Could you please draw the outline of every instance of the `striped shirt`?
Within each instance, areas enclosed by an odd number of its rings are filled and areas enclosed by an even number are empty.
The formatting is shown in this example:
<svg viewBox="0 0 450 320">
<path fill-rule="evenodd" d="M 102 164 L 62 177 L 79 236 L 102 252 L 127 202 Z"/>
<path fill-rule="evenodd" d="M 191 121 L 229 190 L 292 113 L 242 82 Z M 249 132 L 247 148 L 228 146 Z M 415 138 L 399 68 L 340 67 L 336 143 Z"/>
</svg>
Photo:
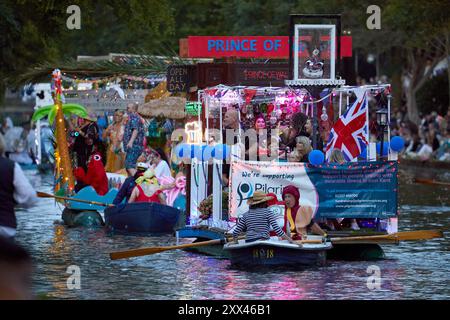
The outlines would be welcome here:
<svg viewBox="0 0 450 320">
<path fill-rule="evenodd" d="M 233 237 L 237 237 L 241 233 L 245 231 L 247 232 L 246 237 L 246 241 L 253 241 L 261 239 L 269 239 L 270 237 L 269 230 L 270 232 L 270 225 L 279 237 L 281 237 L 285 234 L 276 221 L 274 214 L 267 208 L 259 208 L 255 209 L 250 209 L 248 212 L 244 213 L 243 217 L 239 220 L 233 233 Z"/>
</svg>

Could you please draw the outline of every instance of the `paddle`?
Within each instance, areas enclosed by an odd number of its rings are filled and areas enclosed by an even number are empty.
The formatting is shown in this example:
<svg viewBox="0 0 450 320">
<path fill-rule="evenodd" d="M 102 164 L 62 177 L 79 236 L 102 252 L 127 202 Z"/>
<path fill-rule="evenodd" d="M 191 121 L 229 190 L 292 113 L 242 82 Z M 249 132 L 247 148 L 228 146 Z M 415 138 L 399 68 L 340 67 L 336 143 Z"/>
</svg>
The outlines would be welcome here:
<svg viewBox="0 0 450 320">
<path fill-rule="evenodd" d="M 420 230 L 416 231 L 411 231 L 399 232 L 391 234 L 370 236 L 345 237 L 331 238 L 331 243 L 348 242 L 366 240 L 372 241 L 375 240 L 380 240 L 403 241 L 410 241 L 430 239 L 437 238 L 443 238 L 443 232 L 439 230 Z"/>
<path fill-rule="evenodd" d="M 37 192 L 37 196 L 41 198 L 52 198 L 64 200 L 80 202 L 85 203 L 102 206 L 108 207 L 112 207 L 115 205 L 93 201 L 78 199 L 73 198 L 69 197 L 57 196 L 51 194 L 38 191 Z"/>
<path fill-rule="evenodd" d="M 134 257 L 154 254 L 159 253 L 164 251 L 196 247 L 212 245 L 217 244 L 222 244 L 226 241 L 221 239 L 215 239 L 217 240 L 212 240 L 194 243 L 170 246 L 157 247 L 141 248 L 118 252 L 114 252 L 110 253 L 110 258 L 113 260 L 128 258 Z"/>
<path fill-rule="evenodd" d="M 443 182 L 430 179 L 415 178 L 414 181 L 414 182 L 424 184 L 437 185 L 450 186 L 450 183 L 446 182 Z"/>
</svg>

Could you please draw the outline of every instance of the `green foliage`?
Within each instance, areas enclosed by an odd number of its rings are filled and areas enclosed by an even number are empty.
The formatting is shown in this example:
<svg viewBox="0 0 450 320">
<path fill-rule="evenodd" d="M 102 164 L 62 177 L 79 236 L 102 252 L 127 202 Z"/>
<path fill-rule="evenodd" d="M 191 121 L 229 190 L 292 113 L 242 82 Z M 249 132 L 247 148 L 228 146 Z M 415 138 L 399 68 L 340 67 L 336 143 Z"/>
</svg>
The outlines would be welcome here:
<svg viewBox="0 0 450 320">
<path fill-rule="evenodd" d="M 427 114 L 432 111 L 436 111 L 441 114 L 446 114 L 449 104 L 448 80 L 448 76 L 447 72 L 444 72 L 432 78 L 418 91 L 417 96 L 417 102 L 419 109 L 422 113 Z"/>
</svg>

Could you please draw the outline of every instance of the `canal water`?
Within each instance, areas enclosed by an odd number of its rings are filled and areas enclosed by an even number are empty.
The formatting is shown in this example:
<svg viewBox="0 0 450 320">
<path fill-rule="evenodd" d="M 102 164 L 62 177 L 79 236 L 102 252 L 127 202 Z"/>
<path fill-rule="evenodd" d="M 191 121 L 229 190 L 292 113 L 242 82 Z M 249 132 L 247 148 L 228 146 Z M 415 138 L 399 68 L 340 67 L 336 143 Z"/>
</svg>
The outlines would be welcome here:
<svg viewBox="0 0 450 320">
<path fill-rule="evenodd" d="M 172 236 L 160 237 L 142 237 L 110 236 L 101 229 L 68 229 L 59 224 L 62 209 L 51 199 L 40 199 L 37 206 L 27 210 L 18 210 L 18 242 L 30 251 L 34 259 L 33 290 L 37 297 L 55 299 L 450 299 L 450 244 L 448 231 L 450 224 L 450 187 L 401 183 L 399 199 L 400 207 L 399 230 L 404 230 L 441 228 L 445 230 L 446 239 L 440 239 L 423 242 L 405 242 L 398 245 L 383 246 L 388 259 L 374 262 L 355 262 L 329 261 L 325 267 L 302 270 L 275 269 L 271 270 L 237 270 L 230 268 L 229 261 L 177 250 L 149 256 L 125 260 L 110 261 L 109 252 L 144 246 L 156 246 L 174 244 L 176 239 Z M 38 191 L 51 192 L 53 177 L 49 175 L 40 175 L 34 171 L 26 171 L 27 176 Z M 67 273 L 71 265 L 80 269 L 80 288 L 68 289 L 67 280 L 73 273 Z M 381 281 L 379 288 L 366 285 L 374 282 L 367 278 L 374 274 L 371 270 L 380 270 Z"/>
</svg>

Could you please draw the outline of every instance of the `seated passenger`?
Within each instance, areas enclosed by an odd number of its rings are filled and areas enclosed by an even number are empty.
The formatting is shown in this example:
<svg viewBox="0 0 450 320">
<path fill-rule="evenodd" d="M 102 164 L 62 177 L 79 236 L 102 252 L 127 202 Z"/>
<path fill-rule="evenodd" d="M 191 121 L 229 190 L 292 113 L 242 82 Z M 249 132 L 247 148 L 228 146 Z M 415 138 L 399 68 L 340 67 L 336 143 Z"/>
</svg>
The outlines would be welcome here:
<svg viewBox="0 0 450 320">
<path fill-rule="evenodd" d="M 290 230 L 291 236 L 294 240 L 299 240 L 306 237 L 308 231 L 309 231 L 315 234 L 326 236 L 326 234 L 313 219 L 313 211 L 311 207 L 307 206 L 300 206 L 299 202 L 300 198 L 300 193 L 297 187 L 290 185 L 284 188 L 282 193 L 283 199 L 285 202 L 285 230 Z M 289 226 L 289 229 L 286 227 Z"/>
<path fill-rule="evenodd" d="M 158 181 L 153 170 L 149 168 L 143 175 L 136 180 L 136 187 L 134 188 L 128 203 L 139 202 L 154 202 L 166 205 L 165 197 L 158 183 Z"/>
<path fill-rule="evenodd" d="M 136 185 L 136 179 L 142 176 L 144 172 L 148 169 L 149 169 L 149 165 L 145 163 L 141 162 L 138 162 L 136 168 L 136 172 L 134 176 L 127 177 L 123 183 L 116 196 L 113 202 L 114 205 L 118 205 L 123 202 L 124 198 L 125 199 L 125 203 L 127 203 L 132 193 L 132 192 Z"/>
</svg>

